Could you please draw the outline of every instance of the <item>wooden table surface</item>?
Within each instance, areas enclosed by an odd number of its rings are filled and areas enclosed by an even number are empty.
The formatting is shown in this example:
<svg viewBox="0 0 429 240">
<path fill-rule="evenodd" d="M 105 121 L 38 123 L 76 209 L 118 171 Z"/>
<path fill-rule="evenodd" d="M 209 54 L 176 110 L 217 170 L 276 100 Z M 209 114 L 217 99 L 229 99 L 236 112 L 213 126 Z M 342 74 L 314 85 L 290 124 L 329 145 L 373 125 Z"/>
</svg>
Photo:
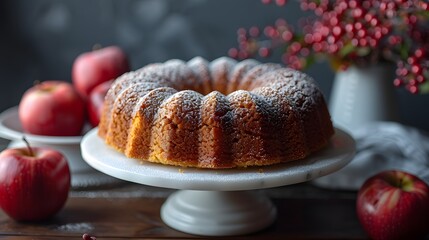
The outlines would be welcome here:
<svg viewBox="0 0 429 240">
<path fill-rule="evenodd" d="M 11 239 L 82 239 L 82 234 L 87 233 L 100 239 L 178 239 L 201 238 L 201 236 L 196 236 L 180 232 L 172 229 L 163 223 L 160 217 L 160 208 L 165 200 L 174 190 L 146 186 L 122 182 L 108 188 L 71 190 L 66 206 L 57 215 L 48 221 L 33 223 L 20 223 L 10 219 L 4 213 L 0 211 L 0 238 Z M 355 192 L 345 192 L 320 189 L 309 183 L 303 183 L 285 187 L 259 190 L 257 194 L 265 194 L 272 199 L 278 210 L 277 220 L 269 227 L 259 232 L 243 236 L 236 236 L 233 238 L 250 239 L 282 239 L 286 237 L 294 239 L 366 239 L 366 235 L 360 226 L 355 213 Z"/>
<path fill-rule="evenodd" d="M 94 188 L 71 189 L 67 203 L 62 210 L 51 219 L 43 222 L 27 223 L 17 222 L 11 219 L 0 210 L 0 239 L 22 240 L 37 239 L 45 240 L 58 239 L 82 239 L 82 234 L 87 233 L 100 239 L 191 239 L 208 237 L 191 235 L 174 230 L 164 224 L 160 217 L 160 208 L 168 196 L 176 190 L 141 185 L 118 180 L 113 185 Z M 260 190 L 256 194 L 264 194 L 271 199 L 277 208 L 278 212 L 276 221 L 266 229 L 249 235 L 229 237 L 227 238 L 248 239 L 368 239 L 358 221 L 355 210 L 356 192 L 350 191 L 337 191 L 322 189 L 307 182 L 283 187 Z M 0 139 L 0 149 L 4 149 L 8 145 L 7 141 Z"/>
</svg>

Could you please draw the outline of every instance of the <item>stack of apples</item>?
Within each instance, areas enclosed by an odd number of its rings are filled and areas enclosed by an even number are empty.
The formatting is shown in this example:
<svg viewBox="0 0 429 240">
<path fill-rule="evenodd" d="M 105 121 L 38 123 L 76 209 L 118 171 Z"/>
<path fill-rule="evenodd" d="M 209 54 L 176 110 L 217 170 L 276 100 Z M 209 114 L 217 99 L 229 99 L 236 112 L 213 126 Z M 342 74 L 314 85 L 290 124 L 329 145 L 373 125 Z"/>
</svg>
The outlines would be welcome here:
<svg viewBox="0 0 429 240">
<path fill-rule="evenodd" d="M 43 81 L 28 89 L 24 94 L 19 105 L 19 118 L 24 132 L 37 135 L 50 136 L 80 136 L 87 121 L 94 127 L 98 125 L 104 98 L 111 84 L 115 78 L 130 70 L 129 62 L 123 50 L 115 45 L 82 54 L 75 59 L 72 70 L 72 83 L 57 80 Z M 70 171 L 66 157 L 57 150 L 46 147 L 31 147 L 27 142 L 27 147 L 7 149 L 0 153 L 0 206 L 6 214 L 18 221 L 34 221 L 43 220 L 52 216 L 60 210 L 67 200 L 71 179 Z"/>
<path fill-rule="evenodd" d="M 25 132 L 38 135 L 53 136 L 75 136 L 80 135 L 85 124 L 87 115 L 90 124 L 94 127 L 98 125 L 100 116 L 101 108 L 106 94 L 113 80 L 124 73 L 130 71 L 129 63 L 126 55 L 122 49 L 116 46 L 108 47 L 84 53 L 76 58 L 72 70 L 72 84 L 65 81 L 45 81 L 37 84 L 25 92 L 19 105 L 19 115 L 22 127 Z"/>
<path fill-rule="evenodd" d="M 84 53 L 77 57 L 74 63 L 72 71 L 72 76 L 73 84 L 78 92 L 87 103 L 87 109 L 89 121 L 93 127 L 98 125 L 100 118 L 101 108 L 104 101 L 104 98 L 114 79 L 131 70 L 128 59 L 124 51 L 120 48 L 116 46 L 111 46 L 90 52 Z"/>
</svg>

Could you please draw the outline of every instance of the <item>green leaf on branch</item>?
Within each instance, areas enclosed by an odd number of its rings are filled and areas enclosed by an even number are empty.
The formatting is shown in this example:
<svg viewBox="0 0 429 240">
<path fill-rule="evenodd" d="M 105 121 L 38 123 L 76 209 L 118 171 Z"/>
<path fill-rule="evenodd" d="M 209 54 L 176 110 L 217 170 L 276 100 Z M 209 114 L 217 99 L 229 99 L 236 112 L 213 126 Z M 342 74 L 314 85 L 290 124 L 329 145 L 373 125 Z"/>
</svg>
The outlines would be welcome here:
<svg viewBox="0 0 429 240">
<path fill-rule="evenodd" d="M 356 49 L 358 50 L 356 51 L 357 55 L 362 57 L 365 56 L 369 55 L 369 54 L 371 50 L 371 48 L 367 47 L 361 47 Z"/>
<path fill-rule="evenodd" d="M 355 50 L 355 46 L 350 42 L 346 44 L 346 45 L 341 48 L 339 54 L 341 58 L 345 57 L 346 56 Z"/>
<path fill-rule="evenodd" d="M 305 57 L 303 58 L 304 60 L 304 64 L 303 69 L 305 69 L 309 67 L 310 66 L 315 63 L 315 57 L 310 55 L 310 56 Z"/>
<path fill-rule="evenodd" d="M 429 93 L 429 81 L 427 81 L 419 85 L 420 93 L 425 94 Z"/>
</svg>

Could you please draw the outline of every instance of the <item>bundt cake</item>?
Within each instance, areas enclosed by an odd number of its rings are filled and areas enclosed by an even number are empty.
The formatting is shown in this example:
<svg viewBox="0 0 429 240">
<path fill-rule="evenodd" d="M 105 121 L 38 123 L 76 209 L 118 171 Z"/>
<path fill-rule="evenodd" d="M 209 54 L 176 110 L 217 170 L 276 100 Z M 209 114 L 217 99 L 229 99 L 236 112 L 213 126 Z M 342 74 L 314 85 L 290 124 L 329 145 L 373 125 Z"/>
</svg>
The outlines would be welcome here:
<svg viewBox="0 0 429 240">
<path fill-rule="evenodd" d="M 323 95 L 311 78 L 302 72 L 271 63 L 262 64 L 254 60 L 246 60 L 239 62 L 227 57 L 223 57 L 210 62 L 200 57 L 195 57 L 189 61 L 173 60 L 148 65 L 136 71 L 127 73 L 116 79 L 106 96 L 98 132 L 99 136 L 105 140 L 106 144 L 122 152 L 128 157 L 156 163 L 188 167 L 211 168 L 226 168 L 256 166 L 261 166 L 301 159 L 326 146 L 334 130 Z"/>
</svg>

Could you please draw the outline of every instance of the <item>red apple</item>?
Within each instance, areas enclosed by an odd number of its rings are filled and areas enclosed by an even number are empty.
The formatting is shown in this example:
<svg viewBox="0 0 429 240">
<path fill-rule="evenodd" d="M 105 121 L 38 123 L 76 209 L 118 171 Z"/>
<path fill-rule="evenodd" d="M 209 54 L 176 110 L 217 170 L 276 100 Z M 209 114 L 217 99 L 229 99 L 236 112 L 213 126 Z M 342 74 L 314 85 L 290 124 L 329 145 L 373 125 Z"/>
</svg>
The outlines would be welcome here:
<svg viewBox="0 0 429 240">
<path fill-rule="evenodd" d="M 104 101 L 104 99 L 114 80 L 111 80 L 106 82 L 102 83 L 94 88 L 91 92 L 88 99 L 88 112 L 89 120 L 92 126 L 94 127 L 98 126 L 100 119 L 102 108 Z"/>
<path fill-rule="evenodd" d="M 357 202 L 357 215 L 364 229 L 372 239 L 418 239 L 423 237 L 429 233 L 429 187 L 424 181 L 413 175 L 402 171 L 391 170 L 382 172 L 368 179 L 362 186 L 358 193 Z"/>
<path fill-rule="evenodd" d="M 129 63 L 126 55 L 122 49 L 116 46 L 111 46 L 109 47 L 103 48 L 89 52 L 84 53 L 80 55 L 75 59 L 72 70 L 72 76 L 73 84 L 81 95 L 86 99 L 94 88 L 103 82 L 105 82 L 116 78 L 126 72 L 130 71 Z"/>
<path fill-rule="evenodd" d="M 19 105 L 19 118 L 24 131 L 32 134 L 54 136 L 76 136 L 81 134 L 85 122 L 86 110 L 85 102 L 70 83 L 61 81 L 45 81 L 34 86 L 26 91 L 23 96 Z"/>
<path fill-rule="evenodd" d="M 50 217 L 57 213 L 64 205 L 67 199 L 70 187 L 70 171 L 66 158 L 60 153 L 52 149 L 44 148 L 28 148 L 21 148 L 7 149 L 0 153 L 0 206 L 7 215 L 16 220 L 21 221 L 31 221 L 42 220 Z"/>
</svg>

